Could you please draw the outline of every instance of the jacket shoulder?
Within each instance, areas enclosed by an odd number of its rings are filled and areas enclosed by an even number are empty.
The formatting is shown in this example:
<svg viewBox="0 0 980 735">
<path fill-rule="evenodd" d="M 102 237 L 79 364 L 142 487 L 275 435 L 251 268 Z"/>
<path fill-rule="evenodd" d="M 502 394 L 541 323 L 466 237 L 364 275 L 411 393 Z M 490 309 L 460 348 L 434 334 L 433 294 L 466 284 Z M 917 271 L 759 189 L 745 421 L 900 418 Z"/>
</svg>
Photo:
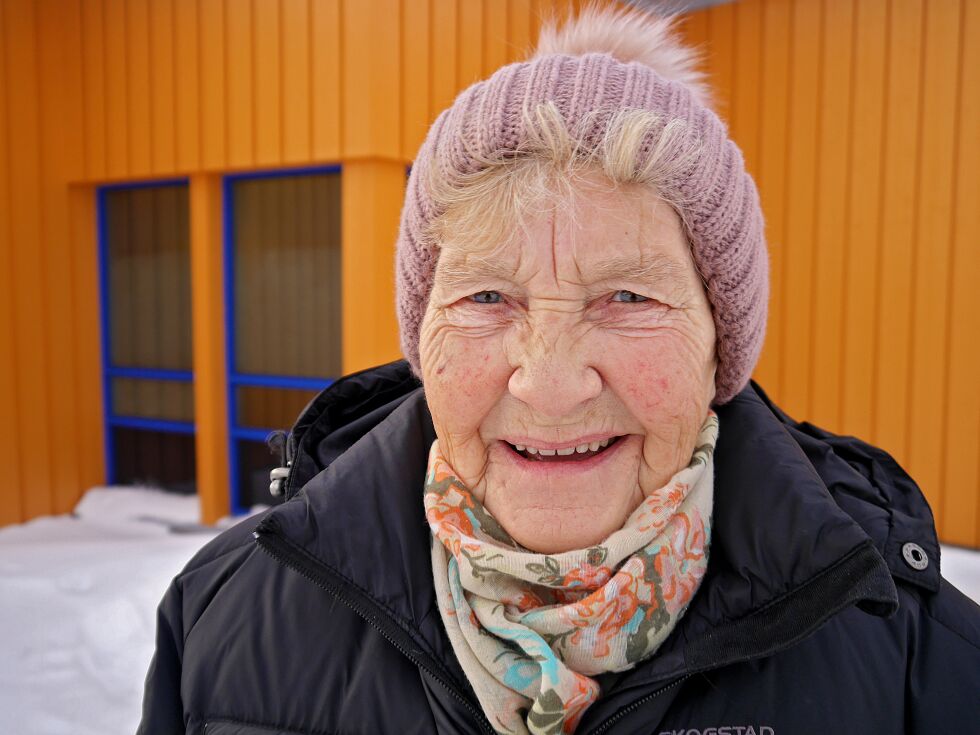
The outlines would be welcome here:
<svg viewBox="0 0 980 735">
<path fill-rule="evenodd" d="M 200 548 L 187 562 L 174 579 L 178 584 L 216 561 L 235 556 L 235 552 L 254 546 L 253 532 L 260 522 L 273 510 L 275 506 L 247 517 L 229 528 L 225 529 Z"/>
<path fill-rule="evenodd" d="M 947 634 L 960 641 L 963 646 L 972 650 L 972 654 L 980 666 L 980 606 L 947 580 L 942 577 L 939 591 L 931 595 L 914 593 L 922 621 L 919 626 L 935 626 L 945 630 Z"/>
<path fill-rule="evenodd" d="M 266 511 L 245 519 L 214 537 L 200 549 L 171 581 L 157 609 L 155 649 L 145 678 L 141 720 L 137 735 L 153 735 L 165 733 L 184 732 L 187 724 L 183 687 L 186 642 L 189 634 L 218 591 L 254 551 L 251 532 L 265 515 Z"/>
<path fill-rule="evenodd" d="M 920 487 L 888 452 L 855 436 L 834 433 L 807 421 L 795 421 L 771 400 L 754 380 L 746 389 L 763 402 L 784 427 L 803 452 L 835 501 L 868 535 L 884 558 L 895 581 L 912 585 L 932 593 L 938 593 L 940 588 L 940 547 L 931 508 Z M 913 543 L 927 556 L 930 563 L 921 568 L 913 568 L 905 558 L 905 548 Z"/>
<path fill-rule="evenodd" d="M 976 694 L 980 669 L 980 608 L 945 579 L 941 579 L 939 591 L 931 593 L 907 584 L 898 584 L 900 611 L 892 620 L 905 644 L 906 658 L 904 669 L 905 691 L 906 732 L 917 735 L 937 732 L 937 723 L 943 723 L 942 732 L 966 732 L 975 730 L 977 706 Z"/>
</svg>

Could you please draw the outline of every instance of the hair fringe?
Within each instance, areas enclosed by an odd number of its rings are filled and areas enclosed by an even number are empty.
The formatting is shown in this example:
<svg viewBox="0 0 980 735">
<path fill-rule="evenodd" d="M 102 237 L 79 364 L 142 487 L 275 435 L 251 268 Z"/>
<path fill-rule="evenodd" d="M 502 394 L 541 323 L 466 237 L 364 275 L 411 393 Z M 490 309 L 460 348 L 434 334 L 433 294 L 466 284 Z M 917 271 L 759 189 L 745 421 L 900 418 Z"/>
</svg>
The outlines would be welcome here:
<svg viewBox="0 0 980 735">
<path fill-rule="evenodd" d="M 686 135 L 686 123 L 679 119 L 666 120 L 652 111 L 630 107 L 613 112 L 600 110 L 587 113 L 572 130 L 553 102 L 547 101 L 522 110 L 525 139 L 517 149 L 486 152 L 467 150 L 475 167 L 471 173 L 444 172 L 433 158 L 425 168 L 427 175 L 422 183 L 434 205 L 435 213 L 421 237 L 436 246 L 448 239 L 465 244 L 473 251 L 492 251 L 509 243 L 518 232 L 525 232 L 529 217 L 556 210 L 575 216 L 571 193 L 582 188 L 594 189 L 598 184 L 590 174 L 601 173 L 608 182 L 607 191 L 638 192 L 656 196 L 671 205 L 681 219 L 690 241 L 690 229 L 684 213 L 688 202 L 679 185 L 700 156 L 700 142 Z M 594 129 L 597 115 L 607 117 L 598 128 L 604 131 L 597 139 L 589 139 L 587 131 Z"/>
</svg>

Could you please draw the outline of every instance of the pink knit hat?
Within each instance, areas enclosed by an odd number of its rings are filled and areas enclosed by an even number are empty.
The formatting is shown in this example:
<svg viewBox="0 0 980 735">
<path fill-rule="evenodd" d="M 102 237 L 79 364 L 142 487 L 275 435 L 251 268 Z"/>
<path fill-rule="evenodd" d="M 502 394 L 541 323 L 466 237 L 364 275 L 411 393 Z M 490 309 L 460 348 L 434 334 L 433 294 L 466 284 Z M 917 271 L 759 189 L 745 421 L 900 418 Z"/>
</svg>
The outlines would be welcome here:
<svg viewBox="0 0 980 735">
<path fill-rule="evenodd" d="M 764 341 L 769 288 L 767 255 L 758 193 L 737 146 L 728 138 L 726 126 L 709 107 L 694 53 L 679 44 L 669 32 L 669 22 L 634 11 L 589 11 L 559 31 L 544 32 L 535 58 L 502 67 L 489 78 L 471 85 L 435 120 L 413 164 L 401 218 L 396 257 L 397 308 L 402 350 L 416 375 L 421 376 L 419 357 L 420 327 L 432 287 L 439 248 L 426 237 L 427 225 L 439 214 L 425 186 L 429 166 L 437 166 L 444 175 L 472 173 L 479 168 L 478 160 L 518 148 L 526 139 L 521 113 L 524 107 L 551 101 L 572 130 L 587 120 L 585 140 L 598 140 L 614 112 L 634 107 L 658 113 L 664 124 L 675 119 L 682 121 L 681 144 L 670 147 L 682 164 L 661 193 L 677 206 L 688 227 L 693 259 L 704 279 L 716 326 L 718 364 L 714 405 L 726 403 L 748 383 Z M 644 145 L 637 162 L 650 151 L 651 145 Z"/>
</svg>

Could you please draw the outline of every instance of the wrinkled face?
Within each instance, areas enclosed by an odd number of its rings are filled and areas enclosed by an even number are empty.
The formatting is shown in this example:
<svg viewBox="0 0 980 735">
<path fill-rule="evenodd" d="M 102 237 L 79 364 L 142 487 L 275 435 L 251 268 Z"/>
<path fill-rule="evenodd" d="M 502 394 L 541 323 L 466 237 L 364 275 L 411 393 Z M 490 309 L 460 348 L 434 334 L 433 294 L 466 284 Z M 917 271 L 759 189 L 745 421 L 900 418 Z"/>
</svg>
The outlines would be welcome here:
<svg viewBox="0 0 980 735">
<path fill-rule="evenodd" d="M 581 187 L 568 206 L 536 214 L 510 243 L 495 249 L 491 258 L 464 242 L 443 241 L 432 293 L 420 334 L 420 355 L 426 396 L 442 451 L 461 479 L 519 544 L 535 551 L 551 553 L 592 546 L 619 528 L 642 500 L 688 463 L 701 425 L 714 396 L 715 332 L 710 307 L 675 210 L 650 194 Z"/>
</svg>

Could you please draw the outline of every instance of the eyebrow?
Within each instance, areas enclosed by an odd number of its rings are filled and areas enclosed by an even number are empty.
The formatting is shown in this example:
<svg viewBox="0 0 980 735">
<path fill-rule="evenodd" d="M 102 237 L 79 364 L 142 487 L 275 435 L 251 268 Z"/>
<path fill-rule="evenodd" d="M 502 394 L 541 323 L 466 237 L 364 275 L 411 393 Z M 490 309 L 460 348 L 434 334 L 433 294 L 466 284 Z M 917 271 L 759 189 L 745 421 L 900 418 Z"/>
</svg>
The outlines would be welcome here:
<svg viewBox="0 0 980 735">
<path fill-rule="evenodd" d="M 605 260 L 595 265 L 590 268 L 590 282 L 594 283 L 627 280 L 652 284 L 683 281 L 687 272 L 686 267 L 670 256 L 659 253 L 645 258 L 639 263 L 634 259 L 626 257 L 616 257 Z"/>
<path fill-rule="evenodd" d="M 454 260 L 448 260 L 440 259 L 437 268 L 438 275 L 443 285 L 453 290 L 464 286 L 468 286 L 480 281 L 490 280 L 503 281 L 513 281 L 515 274 L 514 268 L 509 264 L 498 259 L 480 258 L 473 262 L 461 263 Z"/>
</svg>

